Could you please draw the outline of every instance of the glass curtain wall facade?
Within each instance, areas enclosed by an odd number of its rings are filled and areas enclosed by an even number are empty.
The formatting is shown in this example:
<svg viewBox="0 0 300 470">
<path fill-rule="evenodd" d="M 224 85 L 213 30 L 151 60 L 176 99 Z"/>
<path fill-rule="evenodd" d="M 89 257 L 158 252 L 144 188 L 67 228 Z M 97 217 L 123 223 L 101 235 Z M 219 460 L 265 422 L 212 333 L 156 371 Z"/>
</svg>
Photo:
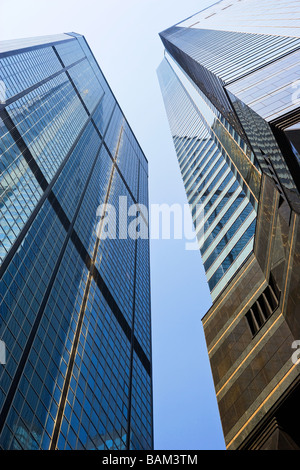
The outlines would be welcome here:
<svg viewBox="0 0 300 470">
<path fill-rule="evenodd" d="M 0 449 L 151 449 L 153 445 L 149 241 L 140 237 L 99 237 L 99 225 L 104 232 L 104 222 L 99 219 L 97 208 L 102 204 L 109 204 L 118 209 L 119 197 L 123 197 L 127 208 L 138 203 L 148 206 L 148 163 L 84 37 L 75 33 L 3 42 L 0 49 L 0 75 L 2 90 L 0 109 L 0 230 L 0 299 L 1 303 L 0 336 L 6 347 L 6 363 L 0 365 Z M 116 210 L 117 227 L 127 226 L 127 212 Z"/>
<path fill-rule="evenodd" d="M 260 170 L 253 154 L 231 125 L 209 101 L 202 92 L 190 83 L 187 76 L 168 53 L 158 69 L 158 75 L 186 193 L 191 210 L 204 266 L 211 294 L 213 300 L 217 297 L 253 249 L 253 242 L 259 190 Z"/>
<path fill-rule="evenodd" d="M 296 1 L 278 0 L 275 7 L 273 0 L 268 0 L 262 4 L 257 0 L 222 0 L 159 34 L 167 52 L 183 70 L 188 78 L 194 85 L 222 115 L 253 153 L 260 168 L 276 181 L 284 199 L 289 200 L 298 211 L 299 185 L 298 181 L 299 157 L 297 149 L 292 143 L 292 138 L 287 140 L 284 136 L 293 134 L 293 127 L 299 123 L 298 100 L 292 97 L 297 91 L 300 39 L 299 5 Z"/>
<path fill-rule="evenodd" d="M 212 306 L 203 316 L 202 321 L 226 445 L 228 449 L 260 449 L 269 450 L 300 449 L 300 433 L 293 418 L 300 391 L 299 365 L 293 352 L 300 338 L 299 295 L 300 273 L 299 253 L 300 247 L 300 136 L 300 87 L 299 83 L 300 19 L 299 1 L 290 0 L 221 0 L 159 34 L 165 49 L 163 60 L 158 69 L 158 76 L 182 177 L 193 218 L 212 299 Z"/>
</svg>

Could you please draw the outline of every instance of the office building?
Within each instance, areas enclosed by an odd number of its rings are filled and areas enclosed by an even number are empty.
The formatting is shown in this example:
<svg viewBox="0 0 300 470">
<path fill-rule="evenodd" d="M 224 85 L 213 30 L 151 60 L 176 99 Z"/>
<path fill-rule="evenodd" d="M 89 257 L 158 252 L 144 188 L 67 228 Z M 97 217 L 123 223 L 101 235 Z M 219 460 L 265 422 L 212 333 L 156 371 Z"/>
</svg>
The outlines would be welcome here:
<svg viewBox="0 0 300 470">
<path fill-rule="evenodd" d="M 163 60 L 158 69 L 158 76 L 183 181 L 191 210 L 213 304 L 202 320 L 225 440 L 227 449 L 300 449 L 300 434 L 294 417 L 299 393 L 300 367 L 297 363 L 297 346 L 300 342 L 299 281 L 299 210 L 300 206 L 299 189 L 299 156 L 300 88 L 299 84 L 300 12 L 298 1 L 222 0 L 160 33 L 165 50 Z"/>
<path fill-rule="evenodd" d="M 0 46 L 1 88 L 0 121 L 1 170 L 0 183 L 0 256 L 1 260 L 0 275 L 0 337 L 5 347 L 5 363 L 0 365 L 0 449 L 75 449 L 122 450 L 153 448 L 149 242 L 146 238 L 123 236 L 127 226 L 126 211 L 118 211 L 119 199 L 125 200 L 128 208 L 139 203 L 148 206 L 148 186 L 147 161 L 84 37 L 75 33 L 1 42 Z M 122 237 L 106 235 L 106 215 L 97 209 L 108 206 L 116 207 L 117 229 L 122 228 Z"/>
</svg>

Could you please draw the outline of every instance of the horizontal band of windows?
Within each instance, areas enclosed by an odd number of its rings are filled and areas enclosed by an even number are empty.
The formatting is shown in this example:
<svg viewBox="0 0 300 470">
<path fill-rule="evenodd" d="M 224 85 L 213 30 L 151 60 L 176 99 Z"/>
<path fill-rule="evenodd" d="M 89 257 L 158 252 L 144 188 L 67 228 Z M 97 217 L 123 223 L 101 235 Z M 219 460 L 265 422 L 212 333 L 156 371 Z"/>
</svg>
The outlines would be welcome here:
<svg viewBox="0 0 300 470">
<path fill-rule="evenodd" d="M 202 155 L 203 151 L 209 144 L 209 140 L 206 136 L 206 138 L 199 139 L 198 144 L 190 157 L 184 164 L 185 165 L 180 165 L 181 169 L 183 179 L 186 175 L 188 171 L 189 173 L 192 166 L 193 167 L 201 162 Z M 200 158 L 198 162 L 198 160 L 199 156 Z"/>
<path fill-rule="evenodd" d="M 243 244 L 247 242 L 247 235 L 250 231 L 252 234 L 252 226 L 251 224 L 256 222 L 256 215 L 253 211 L 246 219 L 243 223 L 239 229 L 231 239 L 228 244 L 209 269 L 206 273 L 208 280 L 212 279 L 217 271 L 223 264 L 227 259 L 229 263 L 229 258 L 230 256 L 234 257 L 236 253 Z"/>
<path fill-rule="evenodd" d="M 233 196 L 235 189 L 234 184 L 236 180 L 228 168 L 227 171 L 220 176 L 219 185 L 214 188 L 211 193 L 208 194 L 207 198 L 203 204 L 204 208 L 204 215 L 203 219 L 198 221 L 199 216 L 202 211 L 202 205 L 200 204 L 197 210 L 197 204 L 193 204 L 192 209 L 193 222 L 196 223 L 197 219 L 197 231 L 201 229 L 204 225 L 206 230 L 209 230 L 209 228 L 214 222 L 220 218 L 219 216 L 224 206 L 228 202 L 223 202 L 227 199 L 228 201 Z"/>
<path fill-rule="evenodd" d="M 215 177 L 207 187 L 204 193 L 200 194 L 197 192 L 192 195 L 188 194 L 188 199 L 190 204 L 195 208 L 197 204 L 202 204 L 206 207 L 210 200 L 214 200 L 217 196 L 217 192 L 220 186 L 222 186 L 225 182 L 225 178 L 228 179 L 231 173 L 228 166 L 224 164 L 217 173 Z"/>
<path fill-rule="evenodd" d="M 198 147 L 202 142 L 207 140 L 207 133 L 204 129 L 203 132 L 199 132 L 196 137 L 190 138 L 186 137 L 181 138 L 180 142 L 174 144 L 177 157 L 179 164 L 182 169 L 189 163 L 189 157 L 197 152 Z M 186 147 L 182 147 L 182 142 L 188 142 L 188 145 Z"/>
<path fill-rule="evenodd" d="M 188 136 L 186 132 L 182 133 L 182 137 L 179 137 L 175 142 L 173 133 L 173 140 L 179 163 L 182 164 L 183 159 L 185 159 L 188 153 L 187 152 L 191 150 L 191 148 L 197 144 L 197 141 L 201 140 L 206 137 L 207 133 L 202 124 L 198 122 L 193 126 L 189 130 Z M 190 126 L 192 124 L 189 122 Z"/>
<path fill-rule="evenodd" d="M 204 256 L 206 252 L 213 243 L 216 238 L 223 229 L 223 227 L 230 218 L 237 208 L 241 202 L 245 200 L 243 195 L 240 190 L 235 196 L 235 198 L 230 204 L 226 204 L 226 209 L 222 212 L 221 216 L 217 218 L 216 223 L 212 223 L 214 224 L 211 230 L 209 225 L 207 229 L 206 224 L 201 232 L 197 232 L 197 236 L 201 237 L 203 232 L 205 234 L 205 238 L 200 247 L 201 255 Z M 235 181 L 234 185 L 234 189 L 239 187 Z M 225 197 L 222 202 L 226 201 Z"/>
<path fill-rule="evenodd" d="M 232 278 L 238 270 L 244 263 L 253 251 L 253 245 L 254 241 L 252 237 L 249 241 L 234 262 L 229 268 L 216 285 L 210 288 L 211 292 L 212 301 L 214 301 L 228 284 Z"/>
<path fill-rule="evenodd" d="M 248 228 L 243 234 L 236 244 L 228 254 L 221 264 L 217 270 L 208 281 L 209 287 L 211 291 L 218 284 L 221 279 L 232 266 L 237 266 L 236 262 L 239 258 L 240 255 L 246 248 L 252 239 L 252 248 L 253 246 L 253 242 L 256 222 L 255 219 Z"/>
<path fill-rule="evenodd" d="M 245 208 L 249 202 L 246 197 L 242 198 L 241 195 L 241 189 L 238 187 L 234 194 L 233 200 L 231 199 L 229 204 L 227 204 L 222 212 L 213 225 L 212 230 L 210 226 L 207 234 L 204 230 L 205 236 L 205 240 L 208 240 L 209 235 L 213 232 L 217 225 L 222 227 L 217 234 L 213 236 L 213 240 L 202 255 L 203 262 L 205 262 L 221 239 L 238 217 Z M 228 219 L 228 214 L 230 215 Z"/>
<path fill-rule="evenodd" d="M 195 169 L 191 169 L 192 175 L 190 171 L 186 174 L 186 178 L 183 178 L 183 180 L 185 187 L 189 187 L 193 185 L 194 182 L 200 178 L 200 180 L 205 177 L 205 172 L 208 168 L 211 168 L 211 166 L 217 157 L 218 151 L 215 146 L 207 144 L 206 148 L 204 148 L 203 153 L 200 160 L 201 160 Z"/>
<path fill-rule="evenodd" d="M 196 175 L 191 177 L 184 185 L 187 193 L 193 192 L 196 187 L 199 192 L 203 188 L 206 183 L 211 177 L 211 175 L 215 172 L 217 167 L 222 163 L 222 158 L 217 149 L 215 149 L 211 156 L 210 152 L 205 155 L 209 157 L 208 162 L 204 161 L 205 166 L 202 169 L 201 174 Z"/>
<path fill-rule="evenodd" d="M 194 155 L 198 155 L 199 151 L 199 145 L 201 145 L 203 141 L 207 140 L 206 134 L 203 134 L 203 136 L 197 136 L 197 138 L 193 138 L 192 143 L 188 151 L 182 154 L 182 158 L 178 156 L 178 155 L 177 151 L 176 151 L 179 164 L 179 165 L 181 169 L 185 168 L 194 157 Z M 175 149 L 176 150 L 176 146 Z"/>
<path fill-rule="evenodd" d="M 227 221 L 236 208 L 244 198 L 242 191 L 237 182 L 238 181 L 233 181 L 233 183 L 230 187 L 227 193 L 223 197 L 222 199 L 218 198 L 216 193 L 214 196 L 209 202 L 214 202 L 217 198 L 218 205 L 216 209 L 204 223 L 204 229 L 207 236 L 207 240 L 205 242 L 206 246 L 205 250 L 203 246 L 202 253 L 206 250 L 209 244 L 209 237 L 211 240 L 216 237 L 220 229 L 219 224 L 220 220 L 223 220 L 223 224 Z M 223 184 L 227 183 L 228 180 L 227 177 Z M 228 200 L 231 202 L 228 204 Z M 223 209 L 226 205 L 226 207 L 223 211 Z M 234 197 L 232 200 L 232 196 Z"/>
<path fill-rule="evenodd" d="M 212 248 L 211 253 L 207 258 L 204 264 L 205 271 L 208 272 L 209 268 L 217 261 L 217 265 L 219 260 L 223 255 L 224 251 L 226 252 L 231 247 L 234 242 L 234 237 L 240 238 L 239 231 L 241 235 L 245 230 L 245 225 L 250 217 L 251 221 L 251 212 L 253 213 L 252 205 L 248 203 L 232 224 L 228 227 L 226 231 L 221 230 L 218 239 Z"/>
<path fill-rule="evenodd" d="M 213 146 L 213 143 L 206 139 L 202 142 L 202 143 L 200 147 L 197 148 L 197 152 L 194 153 L 185 164 L 185 170 L 181 169 L 183 181 L 186 182 L 188 177 L 195 175 L 195 172 L 198 172 L 200 168 L 199 168 L 202 162 L 208 151 L 210 151 L 212 146 Z"/>
<path fill-rule="evenodd" d="M 198 200 L 200 200 L 212 182 L 222 169 L 226 168 L 226 164 L 224 160 L 220 157 L 211 170 L 207 175 L 207 179 L 203 181 L 198 183 L 192 190 L 190 189 L 189 197 L 191 197 L 197 193 L 198 195 Z"/>
</svg>

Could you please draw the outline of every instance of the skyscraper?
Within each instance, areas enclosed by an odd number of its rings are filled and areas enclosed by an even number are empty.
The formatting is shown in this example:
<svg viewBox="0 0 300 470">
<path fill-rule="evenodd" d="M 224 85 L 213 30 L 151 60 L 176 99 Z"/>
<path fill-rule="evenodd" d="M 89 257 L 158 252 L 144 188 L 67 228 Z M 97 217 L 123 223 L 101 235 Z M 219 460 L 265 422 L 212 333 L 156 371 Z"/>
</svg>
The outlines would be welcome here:
<svg viewBox="0 0 300 470">
<path fill-rule="evenodd" d="M 295 408 L 299 394 L 300 371 L 297 362 L 300 341 L 299 282 L 300 278 L 299 263 L 299 163 L 299 55 L 300 39 L 299 4 L 293 1 L 222 0 L 159 34 L 165 48 L 165 56 L 158 69 L 158 76 L 188 201 L 190 205 L 212 299 L 212 306 L 202 320 L 227 449 L 300 449 L 300 434 L 294 419 Z"/>
<path fill-rule="evenodd" d="M 1 303 L 0 338 L 5 347 L 5 363 L 0 365 L 0 449 L 151 449 L 153 445 L 149 252 L 149 239 L 126 235 L 128 209 L 139 204 L 148 205 L 148 163 L 84 37 L 75 33 L 2 42 L 0 46 L 1 88 L 0 120 L 1 172 L 0 299 Z M 123 235 L 107 233 L 107 207 L 116 208 L 116 227 Z M 120 197 L 123 209 L 118 211 Z"/>
</svg>

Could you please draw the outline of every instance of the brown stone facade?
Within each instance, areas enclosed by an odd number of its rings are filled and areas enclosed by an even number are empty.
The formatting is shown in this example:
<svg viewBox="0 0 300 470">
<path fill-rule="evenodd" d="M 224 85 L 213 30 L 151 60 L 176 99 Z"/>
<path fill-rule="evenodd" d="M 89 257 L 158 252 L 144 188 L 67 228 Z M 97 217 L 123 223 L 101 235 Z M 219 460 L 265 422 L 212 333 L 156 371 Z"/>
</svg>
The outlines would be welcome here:
<svg viewBox="0 0 300 470">
<path fill-rule="evenodd" d="M 300 388 L 300 365 L 291 359 L 295 350 L 295 340 L 300 340 L 300 236 L 299 215 L 291 209 L 288 204 L 281 196 L 272 179 L 263 173 L 254 246 L 254 251 L 214 303 L 202 320 L 211 366 L 226 445 L 228 450 L 243 449 L 300 449 L 300 429 L 295 422 L 299 408 Z"/>
</svg>

